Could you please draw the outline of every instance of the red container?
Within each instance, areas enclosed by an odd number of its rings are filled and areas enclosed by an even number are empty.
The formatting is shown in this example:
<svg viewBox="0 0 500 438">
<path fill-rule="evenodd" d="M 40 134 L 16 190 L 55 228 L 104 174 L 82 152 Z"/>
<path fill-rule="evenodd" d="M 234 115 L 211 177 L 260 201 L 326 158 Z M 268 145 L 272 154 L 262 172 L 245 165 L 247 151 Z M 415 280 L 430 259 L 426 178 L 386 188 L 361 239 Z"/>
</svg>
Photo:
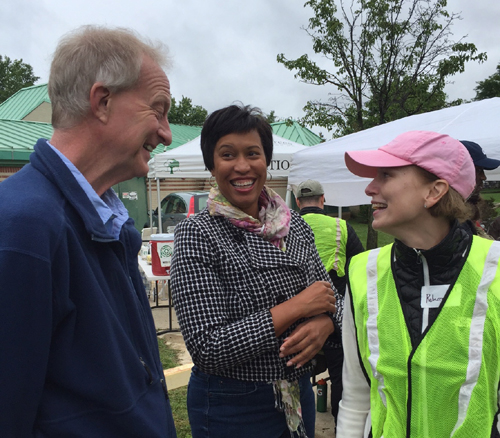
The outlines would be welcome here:
<svg viewBox="0 0 500 438">
<path fill-rule="evenodd" d="M 151 252 L 152 274 L 158 276 L 168 276 L 170 273 L 170 266 L 174 245 L 174 234 L 153 234 L 151 237 Z"/>
</svg>

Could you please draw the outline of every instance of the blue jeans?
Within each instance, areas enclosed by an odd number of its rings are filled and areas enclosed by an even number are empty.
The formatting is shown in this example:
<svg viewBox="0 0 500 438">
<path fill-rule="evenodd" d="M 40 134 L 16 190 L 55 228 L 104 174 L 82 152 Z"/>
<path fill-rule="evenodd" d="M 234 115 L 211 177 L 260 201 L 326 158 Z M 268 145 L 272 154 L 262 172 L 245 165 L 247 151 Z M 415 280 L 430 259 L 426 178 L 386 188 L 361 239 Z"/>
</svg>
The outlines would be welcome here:
<svg viewBox="0 0 500 438">
<path fill-rule="evenodd" d="M 187 402 L 188 412 L 193 438 L 281 438 L 290 437 L 286 423 L 285 414 L 276 409 L 272 384 L 261 382 L 244 381 L 203 373 L 194 365 L 188 387 Z M 304 423 L 307 432 L 308 438 L 314 438 L 315 420 L 315 406 L 314 395 L 310 380 L 310 374 L 306 374 L 299 381 L 301 393 L 301 404 Z"/>
</svg>

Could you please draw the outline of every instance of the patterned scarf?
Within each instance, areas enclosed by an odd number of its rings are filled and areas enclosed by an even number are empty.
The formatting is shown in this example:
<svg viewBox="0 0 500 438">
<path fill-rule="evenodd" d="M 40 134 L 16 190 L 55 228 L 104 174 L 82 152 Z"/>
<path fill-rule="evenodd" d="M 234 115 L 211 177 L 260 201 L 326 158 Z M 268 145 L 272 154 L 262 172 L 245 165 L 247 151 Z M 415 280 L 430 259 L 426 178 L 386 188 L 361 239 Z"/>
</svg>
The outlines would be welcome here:
<svg viewBox="0 0 500 438">
<path fill-rule="evenodd" d="M 234 206 L 225 198 L 217 187 L 211 189 L 207 203 L 208 209 L 211 216 L 221 216 L 225 217 L 234 225 L 256 234 L 269 241 L 278 248 L 285 251 L 285 243 L 284 238 L 288 235 L 290 224 L 291 214 L 288 207 L 280 196 L 273 190 L 264 186 L 258 200 L 259 208 L 259 219 L 255 219 Z"/>
<path fill-rule="evenodd" d="M 273 190 L 264 186 L 258 200 L 259 210 L 259 219 L 255 219 L 234 206 L 225 198 L 217 187 L 211 189 L 207 205 L 210 215 L 226 217 L 235 226 L 256 234 L 269 241 L 282 251 L 286 250 L 284 238 L 288 235 L 291 217 L 290 210 L 281 197 Z M 278 380 L 273 383 L 276 409 L 285 413 L 287 425 L 291 433 L 297 433 L 300 438 L 307 438 L 304 424 L 302 418 L 302 412 L 300 402 L 300 389 L 297 381 Z"/>
</svg>

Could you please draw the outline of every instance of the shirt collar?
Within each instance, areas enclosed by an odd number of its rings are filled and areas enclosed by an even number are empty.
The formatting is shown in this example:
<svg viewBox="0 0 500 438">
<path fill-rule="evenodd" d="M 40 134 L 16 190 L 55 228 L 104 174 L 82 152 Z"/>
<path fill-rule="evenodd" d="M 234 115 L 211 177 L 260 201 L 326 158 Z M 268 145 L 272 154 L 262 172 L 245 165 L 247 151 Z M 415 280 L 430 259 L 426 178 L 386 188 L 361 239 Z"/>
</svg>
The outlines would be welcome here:
<svg viewBox="0 0 500 438">
<path fill-rule="evenodd" d="M 74 176 L 76 180 L 88 197 L 109 233 L 118 240 L 123 224 L 129 219 L 128 211 L 118 197 L 112 188 L 109 189 L 100 197 L 83 175 L 69 159 L 57 149 L 47 141 L 47 143 L 61 159 Z"/>
</svg>

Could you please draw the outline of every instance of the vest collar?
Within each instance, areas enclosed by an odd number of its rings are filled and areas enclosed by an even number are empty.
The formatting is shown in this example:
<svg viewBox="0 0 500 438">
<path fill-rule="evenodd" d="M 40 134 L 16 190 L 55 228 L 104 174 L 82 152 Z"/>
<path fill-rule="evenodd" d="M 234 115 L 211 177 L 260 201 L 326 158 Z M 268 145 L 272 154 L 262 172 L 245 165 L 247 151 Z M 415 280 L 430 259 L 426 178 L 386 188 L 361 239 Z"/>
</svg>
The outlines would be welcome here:
<svg viewBox="0 0 500 438">
<path fill-rule="evenodd" d="M 419 256 L 417 251 L 421 253 L 427 260 L 431 264 L 439 266 L 446 266 L 450 261 L 450 255 L 455 254 L 463 254 L 470 245 L 471 235 L 455 220 L 452 224 L 451 228 L 449 232 L 442 241 L 435 246 L 427 250 L 423 250 L 406 246 L 404 243 L 396 239 L 394 245 L 396 258 L 404 264 L 411 264 L 418 263 Z"/>
<path fill-rule="evenodd" d="M 308 206 L 303 208 L 302 208 L 299 213 L 302 216 L 306 214 L 325 214 L 325 210 L 315 206 Z"/>
</svg>

